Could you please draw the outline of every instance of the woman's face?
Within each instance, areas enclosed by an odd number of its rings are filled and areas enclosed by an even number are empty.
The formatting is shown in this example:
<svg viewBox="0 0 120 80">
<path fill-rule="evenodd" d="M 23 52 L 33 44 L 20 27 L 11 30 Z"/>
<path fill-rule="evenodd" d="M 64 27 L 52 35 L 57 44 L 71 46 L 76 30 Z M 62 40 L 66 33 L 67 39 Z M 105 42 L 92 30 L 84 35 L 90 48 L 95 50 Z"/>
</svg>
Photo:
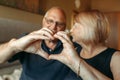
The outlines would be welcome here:
<svg viewBox="0 0 120 80">
<path fill-rule="evenodd" d="M 82 36 L 84 31 L 83 32 L 83 27 L 80 23 L 76 22 L 75 22 L 71 30 L 70 31 L 72 37 L 73 37 L 72 41 L 73 39 L 73 42 L 80 42 Z"/>
</svg>

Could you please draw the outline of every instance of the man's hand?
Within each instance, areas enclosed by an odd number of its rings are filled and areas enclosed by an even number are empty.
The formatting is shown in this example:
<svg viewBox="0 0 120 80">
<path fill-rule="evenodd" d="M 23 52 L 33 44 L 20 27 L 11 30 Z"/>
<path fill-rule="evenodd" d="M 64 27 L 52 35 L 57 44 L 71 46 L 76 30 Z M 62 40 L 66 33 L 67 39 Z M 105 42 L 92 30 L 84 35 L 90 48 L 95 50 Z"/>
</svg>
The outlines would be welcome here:
<svg viewBox="0 0 120 80">
<path fill-rule="evenodd" d="M 25 51 L 31 53 L 37 54 L 47 59 L 48 58 L 48 54 L 43 51 L 42 50 L 41 45 L 41 41 L 44 40 L 53 40 L 54 39 L 53 34 L 54 33 L 50 30 L 46 28 L 43 28 L 37 31 L 35 31 L 19 39 L 12 39 L 9 43 L 13 48 L 16 53 L 21 51 Z"/>
</svg>

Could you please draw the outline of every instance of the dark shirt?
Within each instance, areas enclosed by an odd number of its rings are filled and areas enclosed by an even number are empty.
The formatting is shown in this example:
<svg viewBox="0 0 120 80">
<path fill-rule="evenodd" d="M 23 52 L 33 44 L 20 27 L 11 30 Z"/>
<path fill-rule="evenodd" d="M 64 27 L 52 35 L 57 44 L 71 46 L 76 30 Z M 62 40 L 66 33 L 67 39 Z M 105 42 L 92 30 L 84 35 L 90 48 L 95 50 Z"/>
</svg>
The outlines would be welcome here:
<svg viewBox="0 0 120 80">
<path fill-rule="evenodd" d="M 20 60 L 21 65 L 22 63 L 22 68 L 23 68 L 20 80 L 80 80 L 74 72 L 65 65 L 62 63 L 56 60 L 47 60 L 38 55 L 24 52 L 21 52 L 12 57 L 9 61 L 10 62 L 17 60 Z M 58 41 L 57 45 L 54 50 L 49 49 L 45 44 L 44 41 L 43 41 L 41 46 L 43 50 L 47 52 L 49 54 L 58 54 L 62 51 L 63 47 L 62 43 L 60 42 L 62 41 Z M 75 43 L 74 45 L 79 48 L 76 48 L 80 50 L 82 48 L 77 44 Z"/>
</svg>

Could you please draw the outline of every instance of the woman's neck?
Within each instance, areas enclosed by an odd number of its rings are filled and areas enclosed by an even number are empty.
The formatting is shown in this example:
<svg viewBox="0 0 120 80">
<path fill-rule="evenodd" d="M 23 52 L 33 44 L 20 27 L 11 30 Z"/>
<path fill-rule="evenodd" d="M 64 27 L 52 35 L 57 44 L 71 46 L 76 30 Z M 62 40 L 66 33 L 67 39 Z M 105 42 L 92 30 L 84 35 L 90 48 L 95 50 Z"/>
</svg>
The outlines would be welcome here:
<svg viewBox="0 0 120 80">
<path fill-rule="evenodd" d="M 84 58 L 91 58 L 95 56 L 105 50 L 107 47 L 101 44 L 97 45 L 82 45 L 82 49 L 80 53 L 80 56 Z"/>
</svg>

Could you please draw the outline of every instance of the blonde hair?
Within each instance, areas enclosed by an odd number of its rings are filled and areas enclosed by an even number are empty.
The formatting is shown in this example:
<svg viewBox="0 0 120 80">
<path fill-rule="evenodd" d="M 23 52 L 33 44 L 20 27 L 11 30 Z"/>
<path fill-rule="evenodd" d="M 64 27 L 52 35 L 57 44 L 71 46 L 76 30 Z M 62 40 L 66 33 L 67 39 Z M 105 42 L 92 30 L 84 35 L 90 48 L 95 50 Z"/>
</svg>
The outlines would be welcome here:
<svg viewBox="0 0 120 80">
<path fill-rule="evenodd" d="M 84 35 L 82 37 L 82 42 L 86 44 L 93 43 L 91 44 L 105 43 L 105 40 L 108 38 L 110 30 L 109 25 L 108 19 L 107 18 L 102 12 L 95 10 L 93 11 L 88 11 L 80 12 L 75 18 L 75 22 L 77 22 L 81 24 L 82 26 L 83 24 L 84 30 Z"/>
</svg>

